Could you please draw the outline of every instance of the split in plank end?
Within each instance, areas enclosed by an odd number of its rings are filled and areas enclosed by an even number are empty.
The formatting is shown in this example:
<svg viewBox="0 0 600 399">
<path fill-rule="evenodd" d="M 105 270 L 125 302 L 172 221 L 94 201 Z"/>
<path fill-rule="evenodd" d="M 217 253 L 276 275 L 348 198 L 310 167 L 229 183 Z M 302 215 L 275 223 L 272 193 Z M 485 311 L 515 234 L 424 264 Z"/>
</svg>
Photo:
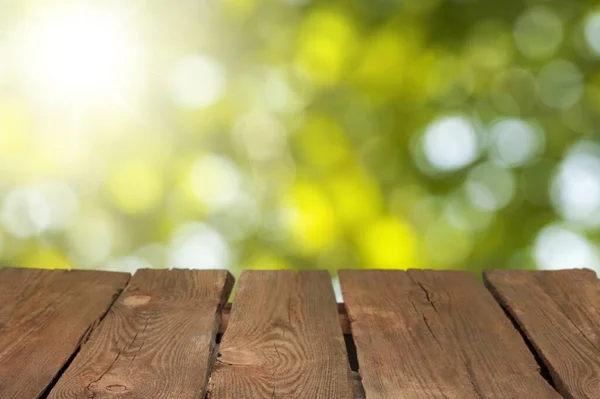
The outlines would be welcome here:
<svg viewBox="0 0 600 399">
<path fill-rule="evenodd" d="M 49 399 L 60 399 L 86 397 L 103 398 L 121 397 L 130 399 L 139 398 L 203 398 L 212 363 L 216 335 L 218 331 L 220 309 L 227 300 L 233 284 L 233 277 L 225 270 L 206 271 L 177 269 L 173 270 L 143 270 L 138 270 L 123 293 L 50 393 Z"/>
<path fill-rule="evenodd" d="M 515 321 L 546 366 L 558 391 L 567 398 L 600 398 L 600 283 L 594 271 L 585 269 L 570 269 L 572 270 L 542 271 L 492 270 L 484 272 L 484 281 L 489 290 Z"/>
<path fill-rule="evenodd" d="M 340 272 L 340 282 L 358 354 L 359 367 L 367 398 L 525 398 L 561 398 L 539 373 L 537 364 L 522 339 L 500 308 L 475 275 L 466 272 L 417 270 L 349 270 Z"/>
<path fill-rule="evenodd" d="M 0 268 L 0 398 L 37 398 L 45 392 L 65 365 L 106 313 L 129 279 L 129 274 L 123 273 L 75 270 L 49 270 Z"/>
</svg>

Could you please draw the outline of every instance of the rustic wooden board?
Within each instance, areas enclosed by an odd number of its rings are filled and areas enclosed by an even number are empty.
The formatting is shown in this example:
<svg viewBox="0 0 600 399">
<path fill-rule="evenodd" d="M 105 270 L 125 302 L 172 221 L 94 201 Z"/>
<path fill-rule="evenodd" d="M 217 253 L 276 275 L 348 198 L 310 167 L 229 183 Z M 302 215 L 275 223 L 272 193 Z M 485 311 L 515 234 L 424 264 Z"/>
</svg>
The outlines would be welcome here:
<svg viewBox="0 0 600 399">
<path fill-rule="evenodd" d="M 244 271 L 240 279 L 228 326 L 220 345 L 219 354 L 211 376 L 208 397 L 212 399 L 235 398 L 337 399 L 354 398 L 353 380 L 350 371 L 343 337 L 338 317 L 334 293 L 328 273 L 323 271 L 307 272 L 281 271 Z"/>
<path fill-rule="evenodd" d="M 0 269 L 0 398 L 14 398 L 23 399 L 38 398 L 52 382 L 56 375 L 75 352 L 97 322 L 101 319 L 129 279 L 129 274 L 108 272 L 20 269 L 6 269 Z"/>
<path fill-rule="evenodd" d="M 343 303 L 337 303 L 338 317 L 341 328 L 344 335 L 350 335 L 350 329 L 349 322 L 344 305 Z M 222 334 L 226 331 L 228 325 L 231 312 L 232 304 L 228 302 L 223 308 L 221 314 L 221 322 L 219 330 L 219 333 Z"/>
<path fill-rule="evenodd" d="M 584 269 L 556 271 L 489 271 L 484 274 L 485 283 L 497 299 L 507 310 L 516 321 L 548 368 L 554 384 L 562 395 L 568 398 L 600 398 L 600 282 L 593 271 Z"/>
<path fill-rule="evenodd" d="M 474 275 L 464 272 L 411 270 L 407 272 L 402 271 L 362 270 L 364 271 L 340 271 L 341 287 L 358 353 L 359 367 L 368 399 L 384 398 L 561 398 L 540 374 L 534 358 L 519 334 L 492 297 Z"/>
<path fill-rule="evenodd" d="M 170 270 L 145 270 L 138 270 L 123 293 L 50 393 L 49 398 L 58 399 L 92 397 L 96 399 L 117 397 L 130 399 L 191 398 L 203 398 L 213 356 L 214 343 L 220 319 L 219 314 L 220 307 L 226 302 L 233 284 L 233 277 L 226 271 Z"/>
</svg>

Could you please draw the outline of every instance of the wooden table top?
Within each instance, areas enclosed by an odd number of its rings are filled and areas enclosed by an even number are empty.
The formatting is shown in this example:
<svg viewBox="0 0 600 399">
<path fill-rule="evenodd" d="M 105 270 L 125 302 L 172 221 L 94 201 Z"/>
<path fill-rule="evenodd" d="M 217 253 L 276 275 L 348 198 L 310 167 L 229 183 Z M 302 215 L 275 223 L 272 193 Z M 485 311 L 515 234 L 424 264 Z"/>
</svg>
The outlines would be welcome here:
<svg viewBox="0 0 600 399">
<path fill-rule="evenodd" d="M 235 280 L 227 271 L 183 270 L 140 270 L 133 274 L 93 271 L 60 271 L 0 268 L 0 399 L 53 398 L 192 398 L 196 399 L 247 398 L 370 398 L 600 398 L 600 283 L 593 271 L 584 269 L 561 271 L 487 271 L 482 280 L 469 272 L 418 270 L 345 270 L 339 272 L 344 304 L 336 304 L 330 276 L 326 271 L 244 271 L 238 280 L 233 305 L 226 304 Z"/>
</svg>

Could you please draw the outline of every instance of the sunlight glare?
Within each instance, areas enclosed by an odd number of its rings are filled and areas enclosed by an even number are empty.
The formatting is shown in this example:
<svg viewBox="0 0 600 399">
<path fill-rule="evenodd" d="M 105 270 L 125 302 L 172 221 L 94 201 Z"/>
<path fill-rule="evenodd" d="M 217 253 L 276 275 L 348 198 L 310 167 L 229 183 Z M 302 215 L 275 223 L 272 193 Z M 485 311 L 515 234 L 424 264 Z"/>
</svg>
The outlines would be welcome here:
<svg viewBox="0 0 600 399">
<path fill-rule="evenodd" d="M 34 93 L 44 94 L 54 100 L 60 100 L 71 103 L 114 97 L 116 91 L 133 77 L 134 62 L 139 50 L 134 41 L 123 16 L 113 10 L 80 6 L 75 8 L 54 9 L 41 15 L 41 20 L 34 19 L 24 28 L 23 69 L 29 82 L 34 84 Z"/>
</svg>

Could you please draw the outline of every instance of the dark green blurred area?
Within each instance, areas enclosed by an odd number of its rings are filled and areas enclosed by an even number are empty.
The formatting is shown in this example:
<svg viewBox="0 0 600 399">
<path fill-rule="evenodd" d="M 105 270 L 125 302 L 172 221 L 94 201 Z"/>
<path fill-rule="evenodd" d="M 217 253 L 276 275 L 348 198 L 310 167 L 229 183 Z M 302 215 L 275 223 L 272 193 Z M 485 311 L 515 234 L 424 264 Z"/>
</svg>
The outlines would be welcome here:
<svg viewBox="0 0 600 399">
<path fill-rule="evenodd" d="M 598 248 L 600 217 L 600 68 L 600 8 L 592 1 L 375 0 L 371 1 L 250 0 L 186 1 L 176 2 L 75 2 L 29 1 L 0 3 L 0 257 L 4 264 L 31 267 L 75 267 L 131 271 L 140 267 L 243 268 L 452 268 L 479 271 L 485 268 L 600 268 Z"/>
</svg>

